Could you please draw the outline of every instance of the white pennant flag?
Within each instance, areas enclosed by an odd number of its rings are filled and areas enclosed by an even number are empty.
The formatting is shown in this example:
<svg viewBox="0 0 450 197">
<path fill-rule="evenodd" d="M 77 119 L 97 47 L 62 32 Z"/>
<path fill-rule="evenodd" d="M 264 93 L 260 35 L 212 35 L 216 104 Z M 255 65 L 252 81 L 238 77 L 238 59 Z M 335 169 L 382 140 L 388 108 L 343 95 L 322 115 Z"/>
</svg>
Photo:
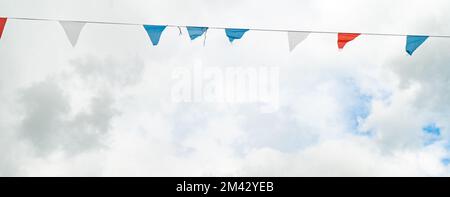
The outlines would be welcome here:
<svg viewBox="0 0 450 197">
<path fill-rule="evenodd" d="M 64 30 L 67 36 L 73 47 L 75 47 L 76 44 L 78 40 L 80 34 L 82 30 L 86 23 L 84 22 L 63 21 L 62 21 L 60 21 L 60 23 Z"/>
<path fill-rule="evenodd" d="M 290 51 L 292 52 L 298 44 L 302 42 L 309 36 L 310 32 L 288 32 L 288 38 Z"/>
</svg>

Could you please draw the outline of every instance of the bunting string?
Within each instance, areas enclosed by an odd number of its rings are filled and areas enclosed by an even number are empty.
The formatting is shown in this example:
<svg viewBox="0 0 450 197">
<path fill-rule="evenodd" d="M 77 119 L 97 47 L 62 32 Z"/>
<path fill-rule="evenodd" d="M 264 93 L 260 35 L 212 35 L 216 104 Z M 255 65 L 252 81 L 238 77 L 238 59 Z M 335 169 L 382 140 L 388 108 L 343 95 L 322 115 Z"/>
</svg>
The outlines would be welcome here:
<svg viewBox="0 0 450 197">
<path fill-rule="evenodd" d="M 363 32 L 345 33 L 347 32 L 329 31 L 303 30 L 287 29 L 275 29 L 253 28 L 235 28 L 216 26 L 195 26 L 170 24 L 164 25 L 150 25 L 137 23 L 121 22 L 92 21 L 82 20 L 66 20 L 42 18 L 14 17 L 7 17 L 3 18 L 0 18 L 0 39 L 4 31 L 5 25 L 7 20 L 41 21 L 46 21 L 59 22 L 62 26 L 71 44 L 75 46 L 82 30 L 85 24 L 123 25 L 132 26 L 143 26 L 149 36 L 151 41 L 154 46 L 158 45 L 161 36 L 166 27 L 171 27 L 178 28 L 181 36 L 181 28 L 186 28 L 189 34 L 189 37 L 193 40 L 200 36 L 204 36 L 204 44 L 206 39 L 206 34 L 208 30 L 213 29 L 225 30 L 226 35 L 231 43 L 235 40 L 242 38 L 247 31 L 276 32 L 283 32 L 288 34 L 289 50 L 293 51 L 297 45 L 306 39 L 311 34 L 333 34 L 338 35 L 338 48 L 342 49 L 350 42 L 360 36 L 377 36 L 400 37 L 406 37 L 406 52 L 410 55 L 429 38 L 450 38 L 450 35 L 413 35 L 397 33 L 383 33 Z"/>
<path fill-rule="evenodd" d="M 337 34 L 343 31 L 328 31 L 306 30 L 284 29 L 255 28 L 239 27 L 236 28 L 232 27 L 215 26 L 211 26 L 193 25 L 192 26 L 186 25 L 177 25 L 173 24 L 163 25 L 154 24 L 152 25 L 171 27 L 176 27 L 174 28 L 181 27 L 185 28 L 188 27 L 208 27 L 208 29 L 217 29 L 221 30 L 226 29 L 247 29 L 252 31 L 275 32 L 297 32 L 319 34 Z M 53 19 L 37 18 L 15 17 L 6 17 L 9 19 L 19 20 L 40 21 L 65 22 L 74 22 L 92 24 L 118 25 L 139 26 L 144 25 L 148 23 L 140 23 L 118 22 L 95 21 L 79 20 L 65 20 Z M 357 33 L 361 35 L 378 36 L 393 36 L 402 37 L 407 36 L 410 34 L 388 33 L 361 32 Z M 450 38 L 450 35 L 428 35 L 414 34 L 417 36 L 426 36 L 432 38 Z"/>
</svg>

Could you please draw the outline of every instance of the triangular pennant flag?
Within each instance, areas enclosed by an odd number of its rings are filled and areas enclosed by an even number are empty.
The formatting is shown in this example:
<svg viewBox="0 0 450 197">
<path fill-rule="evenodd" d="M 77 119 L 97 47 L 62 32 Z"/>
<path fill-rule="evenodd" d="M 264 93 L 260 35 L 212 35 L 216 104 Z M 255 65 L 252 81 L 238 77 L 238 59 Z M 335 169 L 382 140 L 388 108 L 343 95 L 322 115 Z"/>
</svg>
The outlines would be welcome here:
<svg viewBox="0 0 450 197">
<path fill-rule="evenodd" d="M 361 34 L 357 33 L 338 33 L 338 45 L 339 49 L 343 49 L 347 43 L 353 40 L 359 36 Z"/>
<path fill-rule="evenodd" d="M 165 29 L 168 26 L 154 25 L 143 25 L 147 33 L 150 38 L 153 45 L 153 46 L 157 46 L 159 43 L 162 33 Z"/>
<path fill-rule="evenodd" d="M 7 18 L 0 18 L 0 39 L 1 39 L 3 32 L 5 26 L 7 21 Z"/>
<path fill-rule="evenodd" d="M 430 36 L 420 36 L 408 35 L 407 38 L 406 51 L 409 55 L 413 55 L 414 51 L 426 41 L 429 37 Z"/>
<path fill-rule="evenodd" d="M 241 39 L 246 32 L 250 30 L 248 29 L 232 29 L 226 28 L 228 29 L 225 29 L 226 34 L 229 39 L 229 40 L 231 43 L 236 39 Z"/>
<path fill-rule="evenodd" d="M 69 40 L 73 47 L 75 47 L 78 40 L 80 34 L 82 30 L 86 23 L 84 22 L 65 21 L 60 21 L 60 23 L 64 30 Z"/>
<path fill-rule="evenodd" d="M 289 48 L 291 52 L 295 49 L 296 46 L 302 42 L 309 36 L 310 32 L 288 32 L 288 34 Z"/>
<path fill-rule="evenodd" d="M 188 32 L 191 40 L 194 40 L 199 37 L 203 35 L 208 29 L 208 27 L 194 27 L 188 26 L 187 29 Z"/>
</svg>

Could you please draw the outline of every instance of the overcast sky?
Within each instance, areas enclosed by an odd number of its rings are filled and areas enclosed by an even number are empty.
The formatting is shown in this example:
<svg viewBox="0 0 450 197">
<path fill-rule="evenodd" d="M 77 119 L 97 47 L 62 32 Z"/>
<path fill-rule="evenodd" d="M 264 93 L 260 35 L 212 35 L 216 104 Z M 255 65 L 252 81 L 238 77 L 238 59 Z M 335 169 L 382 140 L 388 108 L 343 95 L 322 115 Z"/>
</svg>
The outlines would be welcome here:
<svg viewBox="0 0 450 197">
<path fill-rule="evenodd" d="M 127 26 L 86 24 L 75 49 L 71 45 L 58 22 L 9 20 L 0 43 L 0 175 L 7 176 L 449 176 L 450 80 L 450 39 L 431 38 L 410 57 L 404 51 L 406 37 L 361 36 L 351 43 L 341 53 L 337 48 L 335 35 L 313 34 L 290 54 L 286 34 L 277 32 L 249 32 L 240 40 L 231 45 L 221 30 L 209 30 L 206 46 L 200 41 L 190 41 L 185 32 L 180 37 L 177 28 L 168 28 L 164 33 L 158 46 L 154 48 L 142 26 Z M 276 0 L 242 0 L 238 1 L 222 0 L 152 0 L 0 0 L 0 16 L 126 22 L 152 24 L 168 24 L 359 32 L 415 34 L 450 34 L 450 2 L 445 0 Z M 279 109 L 272 113 L 262 113 L 255 104 L 177 103 L 171 100 L 172 76 L 174 69 L 181 67 L 191 68 L 196 64 L 214 68 L 237 67 L 279 67 Z"/>
</svg>

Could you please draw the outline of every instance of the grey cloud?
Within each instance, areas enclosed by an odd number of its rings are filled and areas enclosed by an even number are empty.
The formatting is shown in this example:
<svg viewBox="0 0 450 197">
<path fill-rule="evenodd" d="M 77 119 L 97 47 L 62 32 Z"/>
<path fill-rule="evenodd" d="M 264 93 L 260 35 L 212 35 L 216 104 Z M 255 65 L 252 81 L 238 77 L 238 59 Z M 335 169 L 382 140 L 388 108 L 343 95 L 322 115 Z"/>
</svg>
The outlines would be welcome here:
<svg viewBox="0 0 450 197">
<path fill-rule="evenodd" d="M 53 81 L 48 80 L 33 85 L 27 89 L 23 91 L 20 100 L 23 105 L 24 113 L 20 130 L 21 135 L 29 140 L 42 151 L 46 152 L 52 150 L 59 143 L 60 129 L 63 128 L 65 117 L 69 111 L 69 104 L 66 99 L 61 88 Z"/>
<path fill-rule="evenodd" d="M 442 136 L 448 141 L 450 123 L 448 122 L 450 107 L 448 104 L 450 100 L 450 68 L 448 63 L 450 60 L 450 56 L 448 52 L 450 49 L 450 42 L 448 39 L 436 38 L 429 38 L 423 45 L 418 48 L 414 55 L 410 57 L 403 56 L 401 57 L 394 57 L 387 62 L 385 66 L 396 74 L 400 82 L 400 88 L 404 90 L 415 86 L 419 86 L 417 92 L 412 102 L 414 108 L 417 109 L 418 115 L 423 117 L 422 128 L 426 124 L 435 123 L 440 127 Z M 430 17 L 422 20 L 420 27 L 428 30 L 430 34 L 442 34 L 449 31 L 444 28 L 448 26 L 440 25 L 446 22 L 450 17 L 447 13 L 437 12 L 434 17 Z M 422 135 L 420 132 L 416 135 Z"/>
<path fill-rule="evenodd" d="M 22 104 L 23 112 L 23 118 L 19 127 L 20 135 L 31 142 L 36 149 L 38 154 L 46 154 L 58 150 L 63 150 L 72 153 L 77 153 L 97 147 L 101 144 L 101 139 L 109 130 L 112 119 L 116 113 L 113 107 L 113 101 L 108 94 L 103 94 L 92 99 L 90 105 L 90 110 L 86 112 L 81 112 L 73 117 L 70 116 L 71 108 L 69 104 L 68 97 L 56 81 L 48 78 L 47 80 L 34 84 L 30 87 L 22 91 L 19 102 Z"/>
<path fill-rule="evenodd" d="M 108 132 L 111 128 L 112 119 L 119 114 L 119 111 L 113 108 L 114 100 L 109 94 L 105 94 L 91 99 L 90 110 L 89 112 L 83 112 L 79 114 L 72 120 L 66 123 L 67 124 L 66 128 L 69 134 L 65 136 L 70 145 L 66 148 L 74 152 L 95 148 L 102 144 L 102 139 Z"/>
<path fill-rule="evenodd" d="M 412 57 L 408 58 L 399 58 L 393 59 L 389 65 L 400 78 L 402 87 L 406 88 L 415 83 L 420 83 L 421 87 L 421 91 L 417 101 L 420 107 L 430 107 L 435 111 L 440 111 L 442 112 L 450 110 L 450 107 L 447 102 L 450 101 L 450 81 L 450 68 L 448 64 L 450 57 L 447 51 L 450 50 L 450 42 L 441 40 L 438 38 L 430 38 L 422 47 L 418 49 L 416 54 Z"/>
</svg>

